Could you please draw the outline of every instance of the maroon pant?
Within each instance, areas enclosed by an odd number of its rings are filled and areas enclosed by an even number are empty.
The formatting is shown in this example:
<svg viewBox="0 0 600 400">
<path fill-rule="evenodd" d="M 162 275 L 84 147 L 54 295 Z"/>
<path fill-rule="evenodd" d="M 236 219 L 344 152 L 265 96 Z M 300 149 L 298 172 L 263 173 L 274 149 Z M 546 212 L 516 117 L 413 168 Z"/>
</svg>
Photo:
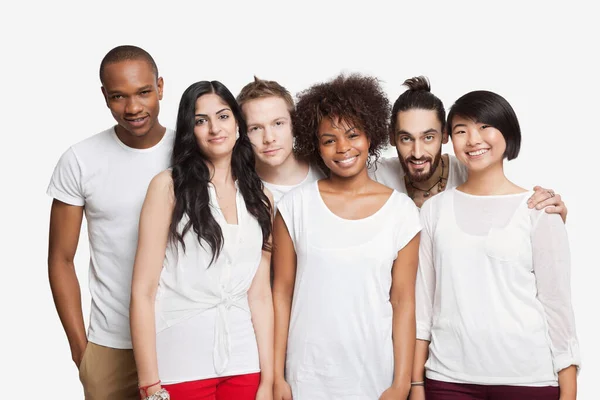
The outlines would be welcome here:
<svg viewBox="0 0 600 400">
<path fill-rule="evenodd" d="M 451 383 L 427 379 L 425 381 L 425 392 L 427 400 L 559 400 L 559 388 L 551 386 L 541 387 L 510 386 L 506 385 L 485 385 L 469 384 Z"/>
</svg>

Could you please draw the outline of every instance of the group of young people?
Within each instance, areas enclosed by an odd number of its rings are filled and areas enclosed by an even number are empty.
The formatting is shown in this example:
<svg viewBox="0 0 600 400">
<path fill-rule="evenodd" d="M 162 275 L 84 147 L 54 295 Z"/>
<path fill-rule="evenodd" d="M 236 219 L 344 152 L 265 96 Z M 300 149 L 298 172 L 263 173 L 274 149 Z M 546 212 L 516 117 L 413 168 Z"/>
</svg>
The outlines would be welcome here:
<svg viewBox="0 0 600 400">
<path fill-rule="evenodd" d="M 117 125 L 72 146 L 60 158 L 47 189 L 52 201 L 48 260 L 51 289 L 87 399 L 326 400 L 575 399 L 580 358 L 571 302 L 569 246 L 564 222 L 568 212 L 559 195 L 548 189 L 525 190 L 507 179 L 502 164 L 518 156 L 522 134 L 514 110 L 502 96 L 488 91 L 469 92 L 455 101 L 448 113 L 423 76 L 409 79 L 392 107 L 377 78 L 360 74 L 342 75 L 299 92 L 296 101 L 279 83 L 255 78 L 235 97 L 220 81 L 199 81 L 187 87 L 180 100 L 175 130 L 164 128 L 158 119 L 164 84 L 153 58 L 138 46 L 119 46 L 108 52 L 100 64 L 101 91 Z M 79 285 L 73 263 L 84 213 L 89 233 L 91 312 L 86 334 Z M 398 157 L 379 157 L 389 143 L 397 149 Z M 455 156 L 441 153 L 451 136 Z"/>
</svg>

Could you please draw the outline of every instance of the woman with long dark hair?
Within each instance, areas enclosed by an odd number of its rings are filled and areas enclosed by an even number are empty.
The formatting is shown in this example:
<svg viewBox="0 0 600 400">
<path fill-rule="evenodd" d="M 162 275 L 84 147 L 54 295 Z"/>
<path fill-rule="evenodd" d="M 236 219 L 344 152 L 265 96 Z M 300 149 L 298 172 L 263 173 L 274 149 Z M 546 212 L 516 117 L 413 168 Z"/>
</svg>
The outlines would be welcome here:
<svg viewBox="0 0 600 400">
<path fill-rule="evenodd" d="M 245 123 L 235 99 L 228 89 L 218 81 L 203 81 L 192 84 L 184 93 L 179 106 L 171 168 L 157 175 L 150 184 L 141 213 L 138 246 L 133 275 L 131 309 L 131 331 L 142 399 L 234 399 L 239 400 L 270 399 L 272 395 L 272 367 L 273 313 L 269 279 L 272 201 L 253 168 L 255 162 Z"/>
</svg>

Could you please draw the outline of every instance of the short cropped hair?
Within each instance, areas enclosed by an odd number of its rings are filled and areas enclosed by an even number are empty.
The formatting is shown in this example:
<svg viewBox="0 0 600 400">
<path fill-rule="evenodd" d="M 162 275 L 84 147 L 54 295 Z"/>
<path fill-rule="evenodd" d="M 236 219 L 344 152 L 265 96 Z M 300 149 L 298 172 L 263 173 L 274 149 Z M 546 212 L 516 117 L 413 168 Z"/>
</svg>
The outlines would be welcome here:
<svg viewBox="0 0 600 400">
<path fill-rule="evenodd" d="M 362 130 L 370 141 L 369 153 L 372 163 L 378 160 L 381 151 L 388 143 L 390 103 L 377 78 L 358 74 L 341 75 L 325 83 L 316 84 L 298 94 L 298 100 L 296 106 L 296 117 L 294 125 L 297 152 L 311 162 L 320 166 L 323 171 L 328 171 L 319 153 L 319 142 L 317 134 L 320 122 L 325 118 L 337 118 Z"/>
<path fill-rule="evenodd" d="M 448 114 L 447 123 L 450 135 L 452 132 L 452 121 L 455 116 L 459 116 L 481 123 L 487 124 L 499 130 L 502 134 L 506 142 L 506 148 L 504 157 L 510 160 L 514 159 L 519 155 L 521 140 L 521 132 L 519 123 L 516 114 L 508 101 L 501 96 L 493 92 L 480 90 L 467 93 L 454 102 Z"/>
<path fill-rule="evenodd" d="M 443 132 L 446 121 L 445 110 L 441 100 L 431 92 L 431 87 L 428 78 L 424 76 L 420 76 L 410 78 L 404 81 L 403 86 L 409 88 L 399 96 L 393 105 L 390 125 L 392 134 L 395 134 L 397 129 L 397 116 L 399 112 L 415 109 L 428 110 L 435 111 L 438 119 L 441 124 Z"/>
<path fill-rule="evenodd" d="M 134 60 L 142 60 L 147 62 L 151 67 L 157 80 L 158 78 L 158 68 L 152 56 L 145 50 L 136 46 L 128 45 L 123 45 L 114 48 L 105 55 L 100 65 L 99 76 L 102 83 L 104 82 L 104 73 L 105 67 L 109 64 L 125 61 Z"/>
<path fill-rule="evenodd" d="M 237 101 L 241 109 L 246 102 L 256 99 L 271 97 L 278 97 L 283 99 L 287 106 L 290 115 L 293 115 L 294 109 L 295 108 L 293 99 L 289 91 L 284 87 L 275 81 L 263 80 L 255 76 L 254 77 L 254 81 L 249 83 L 243 87 L 237 97 Z"/>
</svg>

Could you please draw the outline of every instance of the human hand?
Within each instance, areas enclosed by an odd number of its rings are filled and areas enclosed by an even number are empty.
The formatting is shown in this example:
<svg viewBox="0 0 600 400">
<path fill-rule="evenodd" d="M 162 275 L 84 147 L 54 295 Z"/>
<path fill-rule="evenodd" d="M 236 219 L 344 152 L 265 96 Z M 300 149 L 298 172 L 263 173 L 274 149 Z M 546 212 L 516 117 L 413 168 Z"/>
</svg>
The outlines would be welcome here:
<svg viewBox="0 0 600 400">
<path fill-rule="evenodd" d="M 409 393 L 409 389 L 401 386 L 392 386 L 383 392 L 379 399 L 380 400 L 403 400 L 407 399 Z"/>
<path fill-rule="evenodd" d="M 71 348 L 72 359 L 78 369 L 80 368 L 85 352 L 88 343 L 87 340 L 86 340 L 79 343 Z"/>
<path fill-rule="evenodd" d="M 409 400 L 425 400 L 425 391 L 423 386 L 414 386 L 410 388 L 410 393 L 408 399 Z"/>
<path fill-rule="evenodd" d="M 292 395 L 291 388 L 287 382 L 283 379 L 278 379 L 280 380 L 276 380 L 273 386 L 273 400 L 293 400 Z"/>
<path fill-rule="evenodd" d="M 255 399 L 258 400 L 273 400 L 273 385 L 270 383 L 262 383 L 262 381 L 259 385 L 257 393 Z"/>
<path fill-rule="evenodd" d="M 555 193 L 552 189 L 546 189 L 536 185 L 533 189 L 535 192 L 527 201 L 529 208 L 534 208 L 540 210 L 545 208 L 545 212 L 559 214 L 563 220 L 563 222 L 566 222 L 567 212 L 567 208 L 560 195 Z"/>
</svg>

